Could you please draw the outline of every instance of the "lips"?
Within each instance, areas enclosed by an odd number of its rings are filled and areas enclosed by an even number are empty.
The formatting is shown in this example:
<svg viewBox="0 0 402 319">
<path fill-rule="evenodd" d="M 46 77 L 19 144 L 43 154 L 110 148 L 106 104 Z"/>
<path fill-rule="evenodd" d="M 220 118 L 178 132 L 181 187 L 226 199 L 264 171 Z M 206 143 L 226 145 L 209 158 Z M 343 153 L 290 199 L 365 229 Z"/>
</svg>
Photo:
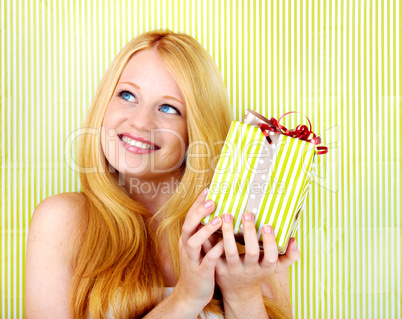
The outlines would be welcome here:
<svg viewBox="0 0 402 319">
<path fill-rule="evenodd" d="M 118 136 L 123 147 L 129 151 L 138 154 L 144 154 L 153 152 L 158 150 L 161 148 L 147 139 L 146 139 L 142 137 L 136 136 L 130 133 L 124 133 L 118 134 Z M 131 142 L 130 142 L 126 139 L 128 138 L 132 140 Z"/>
</svg>

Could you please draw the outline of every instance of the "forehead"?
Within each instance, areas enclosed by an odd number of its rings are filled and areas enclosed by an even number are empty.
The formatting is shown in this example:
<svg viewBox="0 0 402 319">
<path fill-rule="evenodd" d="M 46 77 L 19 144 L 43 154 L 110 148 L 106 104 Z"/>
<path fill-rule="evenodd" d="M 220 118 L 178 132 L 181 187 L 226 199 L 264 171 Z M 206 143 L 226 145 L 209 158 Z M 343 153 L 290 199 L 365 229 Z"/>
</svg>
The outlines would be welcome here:
<svg viewBox="0 0 402 319">
<path fill-rule="evenodd" d="M 131 56 L 123 70 L 119 82 L 132 82 L 141 87 L 141 89 L 145 88 L 152 89 L 156 93 L 167 94 L 171 95 L 173 94 L 178 97 L 182 98 L 181 91 L 175 79 L 163 60 L 155 49 L 146 49 L 138 52 Z"/>
</svg>

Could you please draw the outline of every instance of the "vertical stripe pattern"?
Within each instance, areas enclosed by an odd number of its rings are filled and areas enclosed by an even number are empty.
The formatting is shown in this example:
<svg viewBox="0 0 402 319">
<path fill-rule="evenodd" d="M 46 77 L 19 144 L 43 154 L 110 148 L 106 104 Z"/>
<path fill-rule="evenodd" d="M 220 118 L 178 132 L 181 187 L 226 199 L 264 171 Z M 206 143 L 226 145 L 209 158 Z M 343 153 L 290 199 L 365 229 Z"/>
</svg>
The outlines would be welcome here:
<svg viewBox="0 0 402 319">
<path fill-rule="evenodd" d="M 77 145 L 72 137 L 81 125 L 101 77 L 117 52 L 133 37 L 142 32 L 157 28 L 167 28 L 192 35 L 211 53 L 221 71 L 227 87 L 236 120 L 241 119 L 247 107 L 275 118 L 292 109 L 302 114 L 285 117 L 284 126 L 291 127 L 303 122 L 303 113 L 309 117 L 315 130 L 329 148 L 329 153 L 316 158 L 313 180 L 296 236 L 303 257 L 290 270 L 294 318 L 402 318 L 401 215 L 401 107 L 401 4 L 399 0 L 334 1 L 223 0 L 211 1 L 166 0 L 66 1 L 1 0 L 0 8 L 0 144 L 1 234 L 0 238 L 1 318 L 24 318 L 24 279 L 26 236 L 33 210 L 41 200 L 56 193 L 80 190 L 78 174 L 73 168 Z"/>
</svg>

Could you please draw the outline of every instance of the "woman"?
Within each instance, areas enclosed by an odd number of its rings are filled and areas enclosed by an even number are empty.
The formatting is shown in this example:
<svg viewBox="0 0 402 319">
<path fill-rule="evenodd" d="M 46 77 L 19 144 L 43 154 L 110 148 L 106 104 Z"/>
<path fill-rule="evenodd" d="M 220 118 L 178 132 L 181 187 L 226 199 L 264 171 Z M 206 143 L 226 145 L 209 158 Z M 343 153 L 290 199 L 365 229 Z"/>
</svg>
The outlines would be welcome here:
<svg viewBox="0 0 402 319">
<path fill-rule="evenodd" d="M 243 216 L 246 247 L 237 246 L 234 239 L 231 214 L 226 214 L 201 227 L 200 220 L 214 210 L 214 202 L 205 200 L 207 190 L 201 191 L 212 180 L 213 170 L 231 121 L 230 107 L 225 87 L 213 60 L 200 44 L 187 35 L 161 31 L 153 31 L 136 37 L 119 53 L 102 80 L 85 123 L 85 128 L 97 128 L 99 133 L 81 135 L 79 162 L 82 192 L 55 195 L 40 203 L 35 210 L 30 227 L 27 250 L 26 283 L 26 318 L 195 318 L 202 313 L 212 318 L 219 317 L 262 318 L 291 316 L 291 309 L 288 299 L 288 267 L 301 256 L 293 240 L 286 255 L 279 258 L 272 227 L 264 226 L 264 254 L 260 257 L 253 217 L 246 212 Z M 212 236 L 218 229 L 222 229 L 223 241 Z"/>
</svg>

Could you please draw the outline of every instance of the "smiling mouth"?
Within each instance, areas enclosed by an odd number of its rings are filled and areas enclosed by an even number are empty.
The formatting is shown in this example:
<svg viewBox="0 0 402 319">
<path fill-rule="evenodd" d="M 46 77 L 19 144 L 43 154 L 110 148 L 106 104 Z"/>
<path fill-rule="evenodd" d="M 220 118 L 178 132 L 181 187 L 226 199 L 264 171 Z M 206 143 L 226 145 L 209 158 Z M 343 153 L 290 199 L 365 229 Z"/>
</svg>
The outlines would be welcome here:
<svg viewBox="0 0 402 319">
<path fill-rule="evenodd" d="M 140 141 L 135 139 L 133 139 L 122 134 L 119 134 L 118 136 L 120 140 L 122 140 L 125 144 L 136 147 L 137 148 L 145 150 L 157 150 L 161 148 L 158 146 Z"/>
</svg>

